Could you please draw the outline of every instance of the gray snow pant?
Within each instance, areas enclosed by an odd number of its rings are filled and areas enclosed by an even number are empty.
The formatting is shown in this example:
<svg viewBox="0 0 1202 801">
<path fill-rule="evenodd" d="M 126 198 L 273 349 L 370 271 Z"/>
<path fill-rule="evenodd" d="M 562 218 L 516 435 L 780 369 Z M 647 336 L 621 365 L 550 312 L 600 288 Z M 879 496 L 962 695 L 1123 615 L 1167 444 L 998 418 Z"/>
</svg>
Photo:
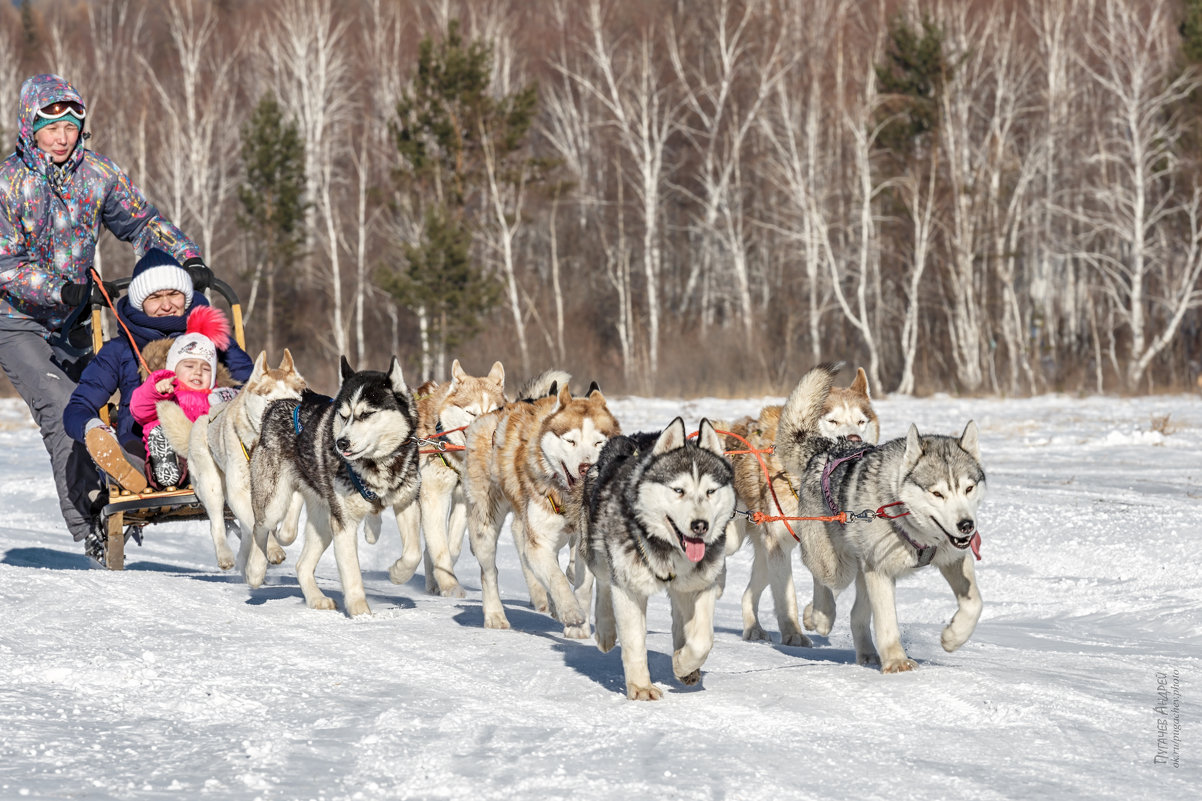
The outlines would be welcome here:
<svg viewBox="0 0 1202 801">
<path fill-rule="evenodd" d="M 44 444 L 50 456 L 62 513 L 68 529 L 76 541 L 83 539 L 89 530 L 91 500 L 89 492 L 102 489 L 101 480 L 84 444 L 71 439 L 64 430 L 63 412 L 75 388 L 79 376 L 89 357 L 74 358 L 49 343 L 44 336 L 46 329 L 34 320 L 0 316 L 0 364 L 14 387 L 24 400 L 41 432 Z"/>
</svg>

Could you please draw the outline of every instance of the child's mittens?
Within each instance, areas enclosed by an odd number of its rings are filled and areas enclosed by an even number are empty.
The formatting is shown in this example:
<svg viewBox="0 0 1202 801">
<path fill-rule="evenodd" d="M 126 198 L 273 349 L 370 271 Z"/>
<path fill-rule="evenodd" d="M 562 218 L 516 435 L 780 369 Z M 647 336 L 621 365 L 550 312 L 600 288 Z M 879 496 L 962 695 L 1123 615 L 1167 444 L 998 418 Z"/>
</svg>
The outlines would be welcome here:
<svg viewBox="0 0 1202 801">
<path fill-rule="evenodd" d="M 162 396 L 170 395 L 174 388 L 174 378 L 164 378 L 157 381 L 154 386 L 155 391 Z"/>
<path fill-rule="evenodd" d="M 209 401 L 210 405 L 229 402 L 238 394 L 238 389 L 234 387 L 217 387 L 209 395 Z"/>
</svg>

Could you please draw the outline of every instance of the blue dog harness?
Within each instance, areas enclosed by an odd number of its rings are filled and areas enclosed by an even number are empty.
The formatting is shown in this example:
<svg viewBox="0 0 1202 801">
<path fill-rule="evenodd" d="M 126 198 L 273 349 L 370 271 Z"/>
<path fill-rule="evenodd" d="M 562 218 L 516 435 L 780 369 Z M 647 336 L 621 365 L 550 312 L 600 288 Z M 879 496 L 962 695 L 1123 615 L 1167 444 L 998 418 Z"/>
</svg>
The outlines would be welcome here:
<svg viewBox="0 0 1202 801">
<path fill-rule="evenodd" d="M 347 470 L 352 485 L 363 498 L 371 503 L 379 502 L 379 496 L 369 489 L 347 460 L 339 454 Z M 300 403 L 294 406 L 292 415 L 295 433 L 298 435 L 302 432 L 303 427 L 299 417 Z M 330 403 L 334 402 L 334 398 L 330 398 Z"/>
</svg>

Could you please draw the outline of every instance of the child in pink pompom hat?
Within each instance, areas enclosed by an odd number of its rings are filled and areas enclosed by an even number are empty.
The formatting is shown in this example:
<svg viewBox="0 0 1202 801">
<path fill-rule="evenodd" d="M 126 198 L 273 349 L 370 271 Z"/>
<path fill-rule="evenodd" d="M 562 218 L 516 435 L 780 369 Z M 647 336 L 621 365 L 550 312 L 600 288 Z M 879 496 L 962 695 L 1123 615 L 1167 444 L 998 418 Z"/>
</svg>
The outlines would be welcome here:
<svg viewBox="0 0 1202 801">
<path fill-rule="evenodd" d="M 235 391 L 228 387 L 216 388 L 218 351 L 228 348 L 230 340 L 230 326 L 222 312 L 214 307 L 198 307 L 188 318 L 186 333 L 175 339 L 167 354 L 165 369 L 154 370 L 131 395 L 130 410 L 134 420 L 142 426 L 150 476 L 160 487 L 180 486 L 185 470 L 160 423 L 157 403 L 171 401 L 178 405 L 190 422 L 209 412 L 211 404 L 230 400 Z"/>
</svg>

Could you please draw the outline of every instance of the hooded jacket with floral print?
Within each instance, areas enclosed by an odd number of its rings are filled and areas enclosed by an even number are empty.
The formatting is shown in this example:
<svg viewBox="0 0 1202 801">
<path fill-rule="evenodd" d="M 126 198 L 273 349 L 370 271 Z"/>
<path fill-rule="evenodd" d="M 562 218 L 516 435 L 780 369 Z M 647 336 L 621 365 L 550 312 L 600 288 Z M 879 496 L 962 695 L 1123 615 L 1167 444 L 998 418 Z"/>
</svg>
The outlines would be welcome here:
<svg viewBox="0 0 1202 801">
<path fill-rule="evenodd" d="M 138 258 L 155 245 L 171 253 L 180 263 L 200 256 L 199 248 L 153 206 L 120 168 L 107 158 L 85 148 L 83 135 L 65 163 L 56 166 L 49 154 L 37 148 L 33 127 L 37 110 L 57 101 L 69 101 L 84 105 L 81 96 L 66 80 L 54 74 L 35 75 L 24 82 L 20 94 L 19 133 L 16 151 L 0 164 L 0 316 L 34 319 L 47 328 L 48 333 L 58 329 L 72 310 L 60 302 L 60 291 L 66 283 L 86 283 L 102 226 L 121 239 L 133 243 Z"/>
</svg>

